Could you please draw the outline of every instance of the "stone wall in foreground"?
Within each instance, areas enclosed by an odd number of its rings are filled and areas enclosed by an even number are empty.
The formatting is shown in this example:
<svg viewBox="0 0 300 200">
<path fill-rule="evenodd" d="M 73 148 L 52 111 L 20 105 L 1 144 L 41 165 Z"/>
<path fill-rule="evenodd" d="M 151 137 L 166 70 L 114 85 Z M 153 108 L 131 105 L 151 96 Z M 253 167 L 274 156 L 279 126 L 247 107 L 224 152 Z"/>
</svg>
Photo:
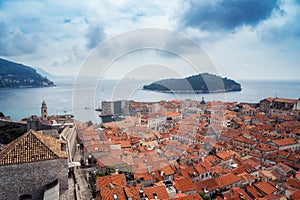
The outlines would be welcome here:
<svg viewBox="0 0 300 200">
<path fill-rule="evenodd" d="M 15 199 L 17 200 L 22 195 L 28 194 L 32 196 L 32 199 L 42 199 L 44 191 L 44 186 L 58 179 L 60 187 L 60 193 L 68 189 L 68 163 L 66 158 L 64 159 L 59 159 L 42 161 L 29 163 L 25 163 L 16 165 L 10 165 L 0 166 L 0 200 L 9 199 L 7 200 Z"/>
</svg>

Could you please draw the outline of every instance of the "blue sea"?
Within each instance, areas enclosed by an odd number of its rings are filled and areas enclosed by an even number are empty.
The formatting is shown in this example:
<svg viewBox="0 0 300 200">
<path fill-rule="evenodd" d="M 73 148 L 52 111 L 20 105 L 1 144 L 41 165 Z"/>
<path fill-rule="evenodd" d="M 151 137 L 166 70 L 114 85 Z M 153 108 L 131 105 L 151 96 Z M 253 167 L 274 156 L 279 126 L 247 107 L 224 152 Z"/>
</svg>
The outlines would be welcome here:
<svg viewBox="0 0 300 200">
<path fill-rule="evenodd" d="M 14 120 L 18 121 L 32 115 L 40 115 L 40 109 L 42 101 L 46 100 L 49 115 L 70 114 L 74 114 L 75 118 L 81 121 L 87 121 L 100 122 L 99 113 L 95 109 L 101 106 L 101 101 L 106 100 L 119 100 L 123 99 L 147 102 L 163 100 L 182 99 L 192 99 L 201 100 L 203 96 L 206 101 L 212 101 L 245 102 L 257 103 L 262 99 L 269 97 L 280 97 L 297 99 L 300 98 L 300 80 L 237 80 L 242 86 L 242 91 L 237 92 L 206 94 L 178 94 L 164 93 L 142 90 L 143 85 L 152 82 L 147 81 L 127 79 L 123 80 L 103 80 L 99 81 L 91 78 L 81 79 L 82 80 L 66 79 L 60 79 L 54 80 L 56 87 L 36 88 L 10 89 L 0 90 L 0 111 L 9 116 Z"/>
</svg>

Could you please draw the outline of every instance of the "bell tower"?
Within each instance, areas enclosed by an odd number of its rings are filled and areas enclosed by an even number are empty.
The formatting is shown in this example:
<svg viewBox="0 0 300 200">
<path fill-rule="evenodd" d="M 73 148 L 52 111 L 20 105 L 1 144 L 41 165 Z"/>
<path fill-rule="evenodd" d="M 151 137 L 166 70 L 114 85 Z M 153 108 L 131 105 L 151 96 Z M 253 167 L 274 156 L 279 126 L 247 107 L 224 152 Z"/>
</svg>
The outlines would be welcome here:
<svg viewBox="0 0 300 200">
<path fill-rule="evenodd" d="M 45 100 L 43 100 L 41 108 L 41 118 L 43 122 L 46 122 L 47 120 L 47 106 L 45 102 Z"/>
<path fill-rule="evenodd" d="M 137 120 L 136 118 L 136 124 L 137 126 L 141 126 L 141 112 L 139 111 L 137 111 L 136 116 Z"/>
</svg>

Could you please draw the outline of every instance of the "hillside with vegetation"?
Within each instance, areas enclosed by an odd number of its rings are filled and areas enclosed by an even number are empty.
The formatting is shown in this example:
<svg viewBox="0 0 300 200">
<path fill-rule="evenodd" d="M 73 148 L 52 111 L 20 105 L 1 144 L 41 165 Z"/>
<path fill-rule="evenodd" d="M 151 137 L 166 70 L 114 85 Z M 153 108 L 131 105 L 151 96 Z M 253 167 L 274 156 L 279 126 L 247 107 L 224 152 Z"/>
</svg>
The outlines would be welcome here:
<svg viewBox="0 0 300 200">
<path fill-rule="evenodd" d="M 7 88 L 18 88 L 39 87 L 45 87 L 54 86 L 54 83 L 48 79 L 48 78 L 41 75 L 34 69 L 32 67 L 26 66 L 22 64 L 17 63 L 6 60 L 0 58 L 0 89 Z"/>
<path fill-rule="evenodd" d="M 195 75 L 181 79 L 165 79 L 153 82 L 149 85 L 142 86 L 144 90 L 148 90 L 160 92 L 170 92 L 191 93 L 211 93 L 224 92 L 241 91 L 241 85 L 235 81 L 227 78 L 223 78 L 220 76 L 213 75 L 208 73 L 201 74 Z"/>
</svg>

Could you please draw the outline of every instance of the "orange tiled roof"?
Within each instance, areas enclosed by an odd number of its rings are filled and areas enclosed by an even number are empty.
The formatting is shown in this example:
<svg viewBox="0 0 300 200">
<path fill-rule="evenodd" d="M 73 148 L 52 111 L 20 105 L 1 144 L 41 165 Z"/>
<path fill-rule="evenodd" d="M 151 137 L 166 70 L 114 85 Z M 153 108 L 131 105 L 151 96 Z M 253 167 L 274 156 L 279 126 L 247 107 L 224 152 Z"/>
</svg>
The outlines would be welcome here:
<svg viewBox="0 0 300 200">
<path fill-rule="evenodd" d="M 238 176 L 242 178 L 243 182 L 247 183 L 248 182 L 255 181 L 255 177 L 251 174 L 244 172 L 238 175 Z"/>
<path fill-rule="evenodd" d="M 256 199 L 260 197 L 261 197 L 265 196 L 259 192 L 253 185 L 251 186 L 247 185 L 246 188 L 249 193 Z"/>
<path fill-rule="evenodd" d="M 238 154 L 237 153 L 233 151 L 227 152 L 223 151 L 225 152 L 220 152 L 215 155 L 223 160 L 228 160 L 234 157 L 234 156 L 238 156 Z"/>
<path fill-rule="evenodd" d="M 228 199 L 235 200 L 252 200 L 252 198 L 250 198 L 248 194 L 241 188 L 231 188 L 229 193 L 224 194 L 224 197 Z"/>
<path fill-rule="evenodd" d="M 139 179 L 142 178 L 147 181 L 148 180 L 152 180 L 152 175 L 151 175 L 147 172 L 144 172 L 140 173 L 135 173 L 134 176 L 135 179 Z"/>
<path fill-rule="evenodd" d="M 257 142 L 251 139 L 246 138 L 242 136 L 241 136 L 234 139 L 235 140 L 245 143 L 252 144 L 252 145 L 256 143 Z"/>
<path fill-rule="evenodd" d="M 174 200 L 202 200 L 201 196 L 198 194 L 190 194 L 192 195 L 187 195 L 180 197 L 174 198 Z"/>
<path fill-rule="evenodd" d="M 0 166 L 3 165 L 19 164 L 24 163 L 34 162 L 46 160 L 51 160 L 61 158 L 67 158 L 67 154 L 65 150 L 62 150 L 62 144 L 66 145 L 66 141 L 62 141 L 32 130 L 16 139 L 4 147 L 0 153 Z"/>
<path fill-rule="evenodd" d="M 170 117 L 177 117 L 181 115 L 180 113 L 176 112 L 167 112 L 167 116 Z"/>
<path fill-rule="evenodd" d="M 126 186 L 126 178 L 124 174 L 111 174 L 111 175 L 99 177 L 97 178 L 97 182 L 100 189 L 105 189 L 117 186 Z"/>
<path fill-rule="evenodd" d="M 226 187 L 235 183 L 242 180 L 241 179 L 241 178 L 231 173 L 224 175 L 220 177 L 217 179 L 219 187 L 222 188 Z"/>
<path fill-rule="evenodd" d="M 156 186 L 144 188 L 144 194 L 148 196 L 149 199 L 154 199 L 154 195 L 156 194 L 158 199 L 169 199 L 169 195 L 168 194 L 165 186 L 163 185 L 159 185 L 161 186 Z"/>
<path fill-rule="evenodd" d="M 278 200 L 276 199 L 281 200 L 286 200 L 286 198 L 284 194 L 269 194 L 271 195 L 267 195 L 262 198 L 257 199 L 260 200 Z"/>
<path fill-rule="evenodd" d="M 129 199 L 131 196 L 132 200 L 140 200 L 139 196 L 140 190 L 141 185 L 136 185 L 138 186 L 125 186 L 124 189 L 126 195 Z"/>
<path fill-rule="evenodd" d="M 211 179 L 208 179 L 195 183 L 194 184 L 196 188 L 197 192 L 201 192 L 204 193 L 204 189 L 208 190 L 206 191 L 211 191 L 215 190 L 219 188 L 218 184 L 217 179 L 213 178 L 209 178 Z"/>
<path fill-rule="evenodd" d="M 293 200 L 297 200 L 300 199 L 300 191 L 299 190 L 295 192 L 291 195 L 291 199 Z"/>
<path fill-rule="evenodd" d="M 177 191 L 179 190 L 184 193 L 190 191 L 196 191 L 196 187 L 195 186 L 192 182 L 190 178 L 184 178 L 174 181 L 175 185 L 174 183 L 174 187 L 175 187 Z"/>
<path fill-rule="evenodd" d="M 195 168 L 199 174 L 204 173 L 211 171 L 212 171 L 212 166 L 208 163 L 203 162 L 198 164 L 197 165 L 196 163 Z"/>
<path fill-rule="evenodd" d="M 131 146 L 130 141 L 128 140 L 123 140 L 121 141 L 120 141 L 122 149 L 123 148 L 130 148 Z"/>
<path fill-rule="evenodd" d="M 297 103 L 297 100 L 295 99 L 279 98 L 275 98 L 274 101 L 276 102 L 289 103 L 293 103 L 291 104 Z"/>
<path fill-rule="evenodd" d="M 109 200 L 115 200 L 114 196 L 115 198 L 116 196 L 118 200 L 127 200 L 127 197 L 126 197 L 124 189 L 121 187 L 117 187 L 119 188 L 114 188 L 102 190 L 100 190 L 100 195 L 102 199 Z"/>
<path fill-rule="evenodd" d="M 269 151 L 274 151 L 278 149 L 274 146 L 262 143 L 255 145 L 254 149 L 256 149 L 260 151 L 268 152 Z"/>
<path fill-rule="evenodd" d="M 190 178 L 191 175 L 195 173 L 197 174 L 194 168 L 193 167 L 189 167 L 184 165 L 180 165 L 180 171 L 182 175 L 183 176 L 187 178 Z"/>
<path fill-rule="evenodd" d="M 285 146 L 297 144 L 299 143 L 293 138 L 284 138 L 286 139 L 274 140 L 273 139 L 273 143 L 274 143 L 280 147 Z"/>
<path fill-rule="evenodd" d="M 165 175 L 170 175 L 174 174 L 174 170 L 170 167 L 172 166 L 169 166 L 169 165 L 165 167 L 161 170 L 164 174 Z"/>
<path fill-rule="evenodd" d="M 268 194 L 266 195 L 270 194 L 275 193 L 273 192 L 277 191 L 277 189 L 268 183 L 266 182 L 257 182 L 259 183 L 254 183 L 254 186 L 265 194 Z"/>
<path fill-rule="evenodd" d="M 295 179 L 289 179 L 287 182 L 288 185 L 294 188 L 299 189 L 300 189 L 300 181 Z"/>
</svg>

